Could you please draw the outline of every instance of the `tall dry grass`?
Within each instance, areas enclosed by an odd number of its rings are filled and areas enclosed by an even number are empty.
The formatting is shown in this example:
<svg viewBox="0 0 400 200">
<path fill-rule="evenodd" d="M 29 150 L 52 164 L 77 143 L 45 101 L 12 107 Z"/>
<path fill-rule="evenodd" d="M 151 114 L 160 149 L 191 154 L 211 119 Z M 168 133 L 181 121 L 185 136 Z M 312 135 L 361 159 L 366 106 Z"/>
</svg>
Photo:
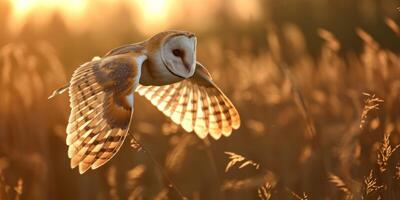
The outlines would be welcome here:
<svg viewBox="0 0 400 200">
<path fill-rule="evenodd" d="M 398 53 L 381 48 L 371 35 L 359 28 L 355 31 L 365 46 L 360 54 L 352 52 L 342 52 L 340 43 L 332 33 L 323 29 L 318 30 L 318 34 L 324 42 L 318 58 L 314 59 L 307 52 L 301 32 L 294 25 L 286 25 L 282 31 L 287 34 L 279 35 L 277 30 L 266 34 L 271 52 L 266 52 L 255 58 L 238 55 L 232 56 L 233 63 L 243 63 L 235 65 L 240 73 L 234 78 L 247 81 L 234 91 L 236 101 L 242 102 L 241 106 L 248 110 L 251 101 L 254 107 L 265 108 L 265 114 L 279 110 L 275 119 L 268 120 L 254 112 L 245 118 L 244 125 L 254 132 L 258 129 L 253 125 L 255 121 L 266 126 L 271 123 L 271 132 L 266 131 L 268 135 L 283 134 L 287 136 L 291 132 L 303 133 L 303 136 L 295 136 L 297 141 L 293 144 L 289 138 L 274 142 L 283 145 L 294 145 L 289 148 L 278 148 L 296 152 L 284 154 L 265 153 L 275 159 L 261 159 L 267 169 L 274 169 L 279 185 L 271 191 L 271 184 L 267 181 L 259 186 L 258 192 L 260 199 L 269 199 L 274 197 L 278 199 L 287 198 L 291 195 L 304 193 L 304 197 L 293 195 L 297 199 L 320 199 L 325 197 L 351 199 L 400 199 L 400 187 L 396 172 L 399 161 L 398 146 L 400 137 L 399 106 L 399 57 Z M 398 26 L 392 19 L 385 19 L 386 23 L 394 34 L 398 34 Z M 285 188 L 296 188 L 297 193 L 285 194 Z M 226 168 L 230 168 L 237 158 L 231 156 Z M 263 150 L 255 148 L 251 154 L 260 159 L 257 152 Z M 288 128 L 294 124 L 298 125 L 294 129 L 303 129 L 299 131 Z M 263 138 L 262 134 L 254 134 L 253 137 Z M 283 132 L 272 130 L 281 127 Z M 283 57 L 290 55 L 290 59 Z M 243 156 L 240 160 L 247 160 Z M 248 158 L 249 162 L 255 158 Z M 294 157 L 287 158 L 288 154 Z M 247 106 L 242 104 L 247 101 Z M 287 163 L 288 158 L 292 163 Z M 245 66 L 243 62 L 249 62 Z M 278 164 L 279 160 L 284 162 Z M 391 145 L 392 142 L 398 145 Z"/>
<path fill-rule="evenodd" d="M 58 101 L 51 105 L 47 102 L 43 100 L 48 94 L 52 86 L 65 82 L 64 74 L 61 63 L 55 54 L 55 50 L 46 42 L 37 42 L 31 45 L 21 43 L 10 43 L 0 48 L 0 74 L 1 80 L 0 88 L 1 92 L 0 107 L 0 148 L 2 164 L 0 167 L 0 173 L 5 176 L 9 185 L 18 185 L 12 190 L 16 192 L 15 199 L 18 199 L 22 192 L 22 180 L 24 183 L 24 193 L 28 193 L 30 198 L 41 199 L 46 198 L 48 191 L 48 180 L 50 175 L 48 172 L 51 167 L 51 144 L 48 136 L 51 134 L 59 138 L 65 138 L 64 133 L 60 130 L 61 120 L 65 120 L 67 110 L 61 106 L 66 102 Z"/>
</svg>

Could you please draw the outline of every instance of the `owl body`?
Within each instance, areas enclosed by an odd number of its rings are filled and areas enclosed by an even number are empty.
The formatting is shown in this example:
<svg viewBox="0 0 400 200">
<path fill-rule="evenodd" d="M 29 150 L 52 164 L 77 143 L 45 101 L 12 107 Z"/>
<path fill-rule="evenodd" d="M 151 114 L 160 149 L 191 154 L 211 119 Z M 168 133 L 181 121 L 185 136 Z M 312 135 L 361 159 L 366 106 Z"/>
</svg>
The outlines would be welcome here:
<svg viewBox="0 0 400 200">
<path fill-rule="evenodd" d="M 79 172 L 83 173 L 90 169 L 95 169 L 103 165 L 115 155 L 125 140 L 133 119 L 134 97 L 135 92 L 149 100 L 160 111 L 188 132 L 195 132 L 200 138 L 204 138 L 208 135 L 217 140 L 222 136 L 229 136 L 233 129 L 238 129 L 240 125 L 240 118 L 238 112 L 231 102 L 216 85 L 208 72 L 196 59 L 196 38 L 193 33 L 181 31 L 168 31 L 157 34 L 145 41 L 139 43 L 122 46 L 110 51 L 102 58 L 97 57 L 91 61 L 84 64 L 75 70 L 68 85 L 53 92 L 50 98 L 67 90 L 69 91 L 71 111 L 66 132 L 67 134 L 68 155 L 71 159 L 71 168 L 79 167 Z"/>
</svg>

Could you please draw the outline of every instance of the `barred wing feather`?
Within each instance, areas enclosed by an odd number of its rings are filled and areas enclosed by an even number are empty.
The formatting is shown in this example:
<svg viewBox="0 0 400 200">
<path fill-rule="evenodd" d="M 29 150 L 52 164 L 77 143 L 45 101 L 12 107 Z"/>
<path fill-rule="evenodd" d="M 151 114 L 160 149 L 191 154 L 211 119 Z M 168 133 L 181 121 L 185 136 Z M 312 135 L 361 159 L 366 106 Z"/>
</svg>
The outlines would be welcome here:
<svg viewBox="0 0 400 200">
<path fill-rule="evenodd" d="M 229 136 L 233 129 L 238 129 L 240 125 L 240 118 L 236 109 L 229 99 L 224 94 L 213 82 L 207 70 L 202 65 L 198 63 L 196 67 L 196 72 L 192 77 L 173 84 L 162 86 L 146 86 L 140 85 L 136 88 L 136 92 L 147 99 L 174 122 L 181 125 L 183 129 L 189 132 L 194 131 L 200 138 L 204 138 L 209 134 L 215 139 L 219 139 L 222 135 Z"/>
<path fill-rule="evenodd" d="M 129 54 L 125 55 L 118 55 L 94 60 L 79 67 L 74 73 L 70 82 L 69 89 L 70 103 L 71 111 L 67 128 L 67 137 L 66 142 L 68 146 L 68 155 L 71 160 L 71 168 L 79 167 L 79 172 L 83 173 L 90 169 L 95 169 L 104 164 L 114 156 L 121 146 L 127 134 L 133 110 L 127 101 L 125 96 L 132 95 L 134 84 L 138 77 L 138 69 L 135 55 Z"/>
</svg>

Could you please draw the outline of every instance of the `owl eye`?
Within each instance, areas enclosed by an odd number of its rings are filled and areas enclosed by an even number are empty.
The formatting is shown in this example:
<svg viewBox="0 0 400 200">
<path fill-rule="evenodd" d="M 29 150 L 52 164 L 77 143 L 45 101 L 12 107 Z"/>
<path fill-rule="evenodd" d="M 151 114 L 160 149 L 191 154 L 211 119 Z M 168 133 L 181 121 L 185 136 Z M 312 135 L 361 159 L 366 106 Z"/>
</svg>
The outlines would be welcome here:
<svg viewBox="0 0 400 200">
<path fill-rule="evenodd" d="M 183 55 L 183 51 L 179 49 L 174 49 L 172 52 L 174 56 L 178 57 L 182 57 Z"/>
</svg>

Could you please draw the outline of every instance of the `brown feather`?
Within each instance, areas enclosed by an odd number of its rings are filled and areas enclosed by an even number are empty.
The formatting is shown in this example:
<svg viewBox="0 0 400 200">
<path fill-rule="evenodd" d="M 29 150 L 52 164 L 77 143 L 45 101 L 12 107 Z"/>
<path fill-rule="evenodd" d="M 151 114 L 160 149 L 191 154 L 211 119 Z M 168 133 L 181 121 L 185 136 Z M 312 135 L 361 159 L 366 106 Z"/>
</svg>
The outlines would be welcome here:
<svg viewBox="0 0 400 200">
<path fill-rule="evenodd" d="M 104 164 L 114 156 L 121 146 L 127 134 L 131 118 L 132 108 L 128 104 L 125 97 L 131 93 L 133 88 L 134 80 L 138 78 L 138 72 L 136 58 L 137 54 L 125 54 L 121 55 L 117 55 L 91 61 L 80 66 L 73 74 L 69 88 L 71 112 L 67 129 L 67 137 L 66 142 L 69 146 L 68 155 L 71 159 L 71 168 L 79 167 L 79 172 L 84 173 L 90 168 L 94 169 L 99 167 Z"/>
</svg>

